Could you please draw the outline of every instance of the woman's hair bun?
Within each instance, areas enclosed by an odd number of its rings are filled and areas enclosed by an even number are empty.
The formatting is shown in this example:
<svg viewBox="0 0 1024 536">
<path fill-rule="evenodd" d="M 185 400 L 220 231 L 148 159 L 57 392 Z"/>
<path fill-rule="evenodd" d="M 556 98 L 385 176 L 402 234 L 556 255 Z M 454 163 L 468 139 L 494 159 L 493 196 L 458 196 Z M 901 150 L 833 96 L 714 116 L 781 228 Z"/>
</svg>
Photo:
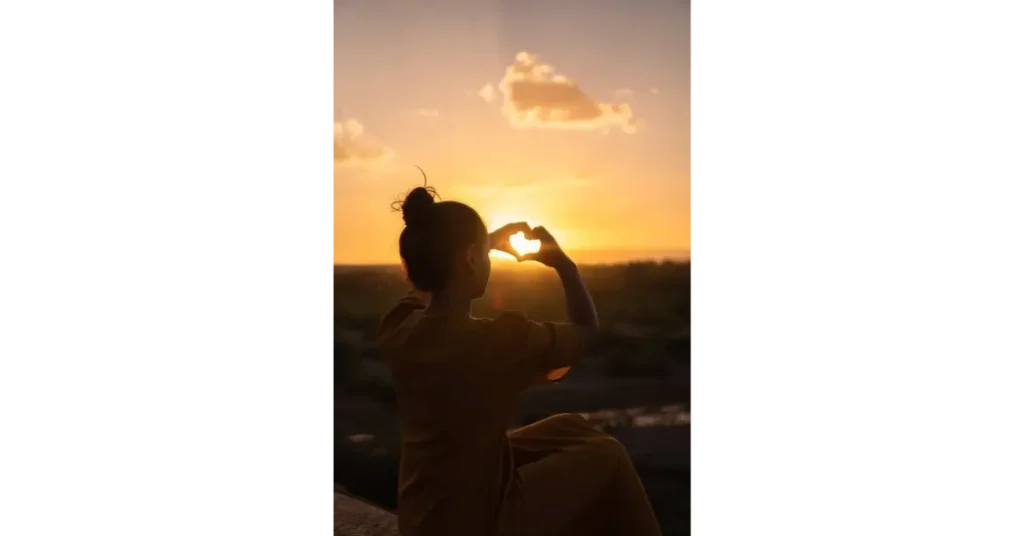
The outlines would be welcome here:
<svg viewBox="0 0 1024 536">
<path fill-rule="evenodd" d="M 417 187 L 410 191 L 401 205 L 403 220 L 407 226 L 420 226 L 429 219 L 432 208 L 435 202 L 433 189 L 429 187 Z"/>
</svg>

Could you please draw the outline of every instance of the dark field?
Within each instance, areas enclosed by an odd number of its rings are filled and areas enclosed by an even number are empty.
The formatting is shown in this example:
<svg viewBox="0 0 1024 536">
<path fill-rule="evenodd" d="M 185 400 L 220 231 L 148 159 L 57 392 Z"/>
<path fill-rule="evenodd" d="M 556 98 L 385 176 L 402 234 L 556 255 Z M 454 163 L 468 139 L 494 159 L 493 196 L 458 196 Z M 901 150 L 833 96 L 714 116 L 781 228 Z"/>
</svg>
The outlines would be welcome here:
<svg viewBox="0 0 1024 536">
<path fill-rule="evenodd" d="M 560 412 L 579 412 L 614 435 L 627 447 L 645 484 L 666 536 L 689 534 L 689 502 L 690 263 L 637 263 L 624 265 L 579 267 L 601 316 L 602 330 L 589 356 L 559 384 L 530 389 L 521 398 L 518 426 Z M 398 267 L 352 267 L 335 268 L 335 480 L 352 492 L 387 507 L 395 507 L 398 445 L 397 421 L 387 367 L 379 359 L 374 341 L 378 320 L 409 289 Z M 536 320 L 566 321 L 560 283 L 553 271 L 531 266 L 495 264 L 487 294 L 474 304 L 474 316 L 492 316 L 500 309 L 519 310 Z"/>
</svg>

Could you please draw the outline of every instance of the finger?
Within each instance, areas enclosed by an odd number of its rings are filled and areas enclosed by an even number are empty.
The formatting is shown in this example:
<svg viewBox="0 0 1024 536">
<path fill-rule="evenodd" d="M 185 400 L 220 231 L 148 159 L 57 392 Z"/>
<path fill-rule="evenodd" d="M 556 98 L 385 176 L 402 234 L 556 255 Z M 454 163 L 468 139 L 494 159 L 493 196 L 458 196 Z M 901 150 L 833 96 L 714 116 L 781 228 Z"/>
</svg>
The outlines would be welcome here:
<svg viewBox="0 0 1024 536">
<path fill-rule="evenodd" d="M 520 256 L 519 252 L 508 243 L 508 241 L 503 241 L 502 243 L 493 245 L 491 249 L 498 251 L 514 256 L 518 260 L 520 260 Z"/>
<path fill-rule="evenodd" d="M 508 240 L 504 240 L 491 249 L 496 249 L 500 251 L 512 254 L 516 254 L 517 253 Z"/>
<path fill-rule="evenodd" d="M 519 256 L 518 255 L 518 260 L 521 262 L 529 260 L 537 261 L 537 254 L 535 253 L 526 253 Z"/>
<path fill-rule="evenodd" d="M 515 257 L 517 261 L 521 261 L 522 259 L 522 255 L 517 251 L 513 248 L 509 247 L 506 249 L 500 250 L 511 255 Z"/>
<path fill-rule="evenodd" d="M 525 233 L 530 230 L 530 226 L 525 222 L 516 222 L 514 223 L 510 223 L 506 225 L 501 228 L 501 234 L 504 236 L 510 236 L 519 232 L 523 232 Z"/>
<path fill-rule="evenodd" d="M 513 249 L 510 242 L 508 237 L 503 237 L 497 236 L 489 242 L 490 249 L 508 252 Z"/>
<path fill-rule="evenodd" d="M 539 240 L 543 243 L 554 242 L 553 236 L 543 226 L 539 226 L 530 230 L 530 236 L 526 237 Z"/>
</svg>

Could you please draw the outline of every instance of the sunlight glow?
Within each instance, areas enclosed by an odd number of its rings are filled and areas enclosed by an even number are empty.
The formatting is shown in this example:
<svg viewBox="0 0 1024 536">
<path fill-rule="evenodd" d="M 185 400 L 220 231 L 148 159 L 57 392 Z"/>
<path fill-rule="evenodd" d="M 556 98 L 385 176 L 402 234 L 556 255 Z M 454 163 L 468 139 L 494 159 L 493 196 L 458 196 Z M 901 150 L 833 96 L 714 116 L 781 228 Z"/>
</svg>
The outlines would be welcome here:
<svg viewBox="0 0 1024 536">
<path fill-rule="evenodd" d="M 522 254 L 535 253 L 540 249 L 540 240 L 528 240 L 521 231 L 520 233 L 510 236 L 509 241 L 513 248 L 522 255 Z"/>
<path fill-rule="evenodd" d="M 504 252 L 496 250 L 491 250 L 488 255 L 494 260 L 501 261 L 505 262 L 506 261 L 516 262 L 518 260 L 513 256 Z"/>
<path fill-rule="evenodd" d="M 483 211 L 488 215 L 485 218 L 488 224 L 488 231 L 491 232 L 507 224 L 523 221 L 532 227 L 537 225 L 535 218 L 520 214 L 519 218 L 508 215 L 516 213 L 515 211 L 501 211 L 487 210 Z"/>
</svg>

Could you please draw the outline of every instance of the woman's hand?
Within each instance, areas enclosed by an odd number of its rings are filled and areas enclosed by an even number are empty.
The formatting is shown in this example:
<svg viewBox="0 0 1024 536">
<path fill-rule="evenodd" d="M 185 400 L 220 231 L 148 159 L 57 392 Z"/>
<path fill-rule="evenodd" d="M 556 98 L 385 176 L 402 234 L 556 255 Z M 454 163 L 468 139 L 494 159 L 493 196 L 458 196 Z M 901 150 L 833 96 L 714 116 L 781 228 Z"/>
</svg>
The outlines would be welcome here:
<svg viewBox="0 0 1024 536">
<path fill-rule="evenodd" d="M 547 266 L 558 269 L 573 265 L 571 259 L 566 255 L 552 235 L 542 226 L 537 227 L 524 231 L 524 235 L 527 239 L 540 241 L 540 248 L 538 252 L 524 254 L 518 257 L 520 261 L 527 260 L 533 260 L 541 263 Z"/>
<path fill-rule="evenodd" d="M 531 231 L 529 225 L 525 222 L 517 222 L 508 224 L 500 228 L 489 234 L 488 238 L 489 242 L 489 249 L 501 251 L 514 256 L 518 260 L 522 260 L 520 254 L 511 246 L 510 239 L 511 236 L 521 232 L 525 235 Z"/>
</svg>

